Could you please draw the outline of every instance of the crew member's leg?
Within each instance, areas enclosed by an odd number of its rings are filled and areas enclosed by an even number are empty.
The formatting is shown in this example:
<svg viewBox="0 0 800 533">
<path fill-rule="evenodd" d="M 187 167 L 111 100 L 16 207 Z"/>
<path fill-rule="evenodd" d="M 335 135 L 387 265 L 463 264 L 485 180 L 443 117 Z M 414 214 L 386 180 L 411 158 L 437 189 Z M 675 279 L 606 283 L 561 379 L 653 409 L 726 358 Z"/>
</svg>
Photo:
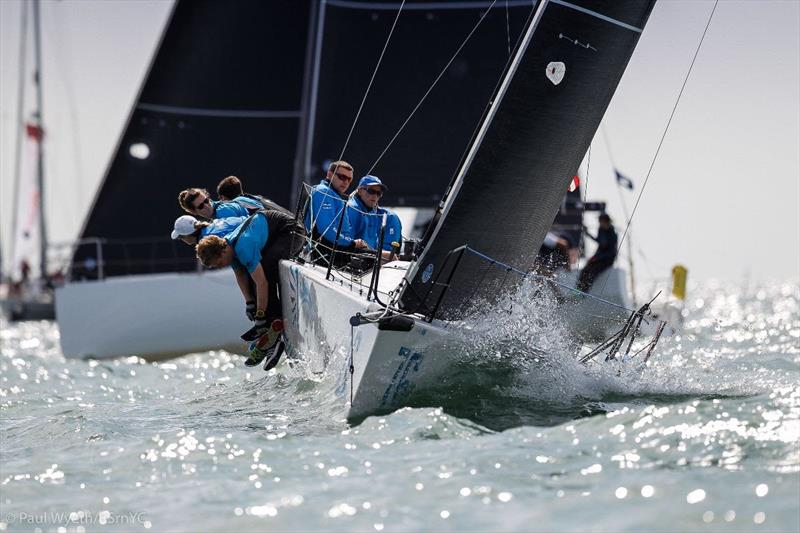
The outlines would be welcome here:
<svg viewBox="0 0 800 533">
<path fill-rule="evenodd" d="M 589 291 L 598 275 L 613 265 L 613 259 L 607 260 L 590 260 L 581 272 L 576 288 L 584 292 Z"/>
<path fill-rule="evenodd" d="M 303 239 L 296 236 L 296 232 L 304 232 L 302 226 L 289 225 L 281 229 L 278 235 L 270 241 L 268 247 L 262 251 L 262 257 L 261 264 L 264 270 L 269 286 L 269 293 L 266 314 L 268 322 L 282 316 L 282 311 L 279 290 L 279 262 L 284 259 L 289 259 L 298 253 L 303 245 Z"/>
</svg>

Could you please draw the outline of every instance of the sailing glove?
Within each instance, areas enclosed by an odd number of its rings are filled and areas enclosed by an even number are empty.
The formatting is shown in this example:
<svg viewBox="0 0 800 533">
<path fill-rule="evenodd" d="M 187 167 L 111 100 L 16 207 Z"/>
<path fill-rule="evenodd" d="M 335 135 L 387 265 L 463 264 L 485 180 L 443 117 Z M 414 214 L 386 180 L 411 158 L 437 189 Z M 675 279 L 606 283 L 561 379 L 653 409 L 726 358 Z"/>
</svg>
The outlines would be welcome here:
<svg viewBox="0 0 800 533">
<path fill-rule="evenodd" d="M 246 315 L 248 319 L 248 320 L 253 321 L 255 320 L 256 308 L 256 302 L 252 301 L 246 301 Z"/>
</svg>

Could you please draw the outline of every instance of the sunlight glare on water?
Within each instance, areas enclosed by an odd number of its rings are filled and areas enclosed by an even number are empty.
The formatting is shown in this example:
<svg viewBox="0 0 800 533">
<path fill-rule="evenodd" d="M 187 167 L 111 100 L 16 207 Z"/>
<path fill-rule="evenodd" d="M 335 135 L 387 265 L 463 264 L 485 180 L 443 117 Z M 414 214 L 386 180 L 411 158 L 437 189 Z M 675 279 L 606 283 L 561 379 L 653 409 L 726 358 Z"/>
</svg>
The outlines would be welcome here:
<svg viewBox="0 0 800 533">
<path fill-rule="evenodd" d="M 691 292 L 684 331 L 662 341 L 649 367 L 642 375 L 619 374 L 600 365 L 580 366 L 566 355 L 542 359 L 542 353 L 559 354 L 560 337 L 536 328 L 523 312 L 501 325 L 505 337 L 495 336 L 465 355 L 475 375 L 464 390 L 450 391 L 445 408 L 437 407 L 435 394 L 419 401 L 435 407 L 409 407 L 350 427 L 332 381 L 284 364 L 269 373 L 244 368 L 238 355 L 210 351 L 160 363 L 148 363 L 136 356 L 110 361 L 65 360 L 60 353 L 57 327 L 50 323 L 1 324 L 0 385 L 2 471 L 0 475 L 0 530 L 86 529 L 124 524 L 123 530 L 214 530 L 313 529 L 394 531 L 401 530 L 554 530 L 797 531 L 800 526 L 800 344 L 800 288 L 797 283 L 777 283 L 748 288 L 709 283 Z"/>
</svg>

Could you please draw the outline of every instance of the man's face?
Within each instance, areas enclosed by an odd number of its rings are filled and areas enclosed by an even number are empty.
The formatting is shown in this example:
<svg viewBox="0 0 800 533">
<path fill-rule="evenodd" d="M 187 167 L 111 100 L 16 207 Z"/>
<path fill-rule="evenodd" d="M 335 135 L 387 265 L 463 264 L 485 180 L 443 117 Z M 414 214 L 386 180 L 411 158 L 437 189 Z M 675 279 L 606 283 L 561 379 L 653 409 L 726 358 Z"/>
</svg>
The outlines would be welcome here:
<svg viewBox="0 0 800 533">
<path fill-rule="evenodd" d="M 209 268 L 216 269 L 225 267 L 229 266 L 232 262 L 233 256 L 233 248 L 228 244 L 223 250 L 222 254 L 213 260 L 210 261 Z"/>
<path fill-rule="evenodd" d="M 188 245 L 193 246 L 197 244 L 197 238 L 193 235 L 183 235 L 178 238 Z"/>
<path fill-rule="evenodd" d="M 380 198 L 383 194 L 383 190 L 381 187 L 374 185 L 364 187 L 360 187 L 358 190 L 359 197 L 365 205 L 372 209 L 377 206 Z"/>
<path fill-rule="evenodd" d="M 336 168 L 334 172 L 328 171 L 327 176 L 331 184 L 332 188 L 340 194 L 344 194 L 348 188 L 353 179 L 353 171 L 340 166 Z"/>
<path fill-rule="evenodd" d="M 203 193 L 200 193 L 191 203 L 193 211 L 193 214 L 209 219 L 213 218 L 214 210 L 213 206 L 211 204 L 211 199 Z"/>
</svg>

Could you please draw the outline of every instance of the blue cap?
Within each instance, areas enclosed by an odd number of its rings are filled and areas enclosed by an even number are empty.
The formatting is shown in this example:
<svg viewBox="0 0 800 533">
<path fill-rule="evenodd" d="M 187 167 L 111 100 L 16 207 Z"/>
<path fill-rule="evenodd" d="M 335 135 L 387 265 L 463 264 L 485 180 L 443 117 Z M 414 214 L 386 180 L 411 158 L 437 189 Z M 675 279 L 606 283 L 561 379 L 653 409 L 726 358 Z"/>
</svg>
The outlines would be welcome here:
<svg viewBox="0 0 800 533">
<path fill-rule="evenodd" d="M 383 189 L 387 191 L 388 187 L 382 183 L 382 182 L 378 177 L 370 175 L 366 175 L 359 180 L 358 188 L 367 187 L 371 185 L 378 185 Z"/>
</svg>

